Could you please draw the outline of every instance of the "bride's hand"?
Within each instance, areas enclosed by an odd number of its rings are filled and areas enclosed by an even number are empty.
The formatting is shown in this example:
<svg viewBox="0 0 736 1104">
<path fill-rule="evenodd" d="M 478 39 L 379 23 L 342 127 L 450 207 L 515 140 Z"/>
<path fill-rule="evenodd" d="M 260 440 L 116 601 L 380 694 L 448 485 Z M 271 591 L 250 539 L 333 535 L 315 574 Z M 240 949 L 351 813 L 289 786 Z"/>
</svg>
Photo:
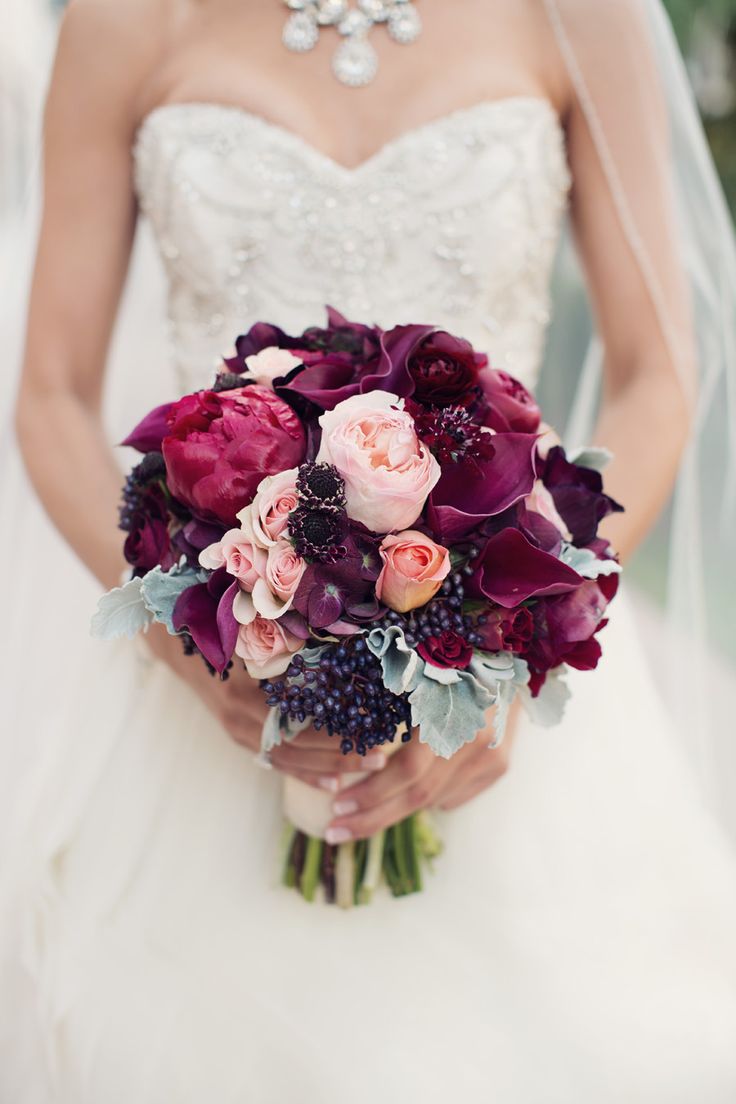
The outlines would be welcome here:
<svg viewBox="0 0 736 1104">
<path fill-rule="evenodd" d="M 415 737 L 390 759 L 385 769 L 378 775 L 341 792 L 334 802 L 334 818 L 328 830 L 328 842 L 337 843 L 368 837 L 399 822 L 414 812 L 433 807 L 448 810 L 468 802 L 500 779 L 508 768 L 518 707 L 516 703 L 512 708 L 504 741 L 498 748 L 492 749 L 488 746 L 492 738 L 492 722 L 476 736 L 475 741 L 465 746 L 448 761 L 438 757 Z"/>
<path fill-rule="evenodd" d="M 184 654 L 180 639 L 169 635 L 162 626 L 153 626 L 146 638 L 150 650 L 165 663 L 194 690 L 233 740 L 254 753 L 260 752 L 262 727 L 268 711 L 264 696 L 257 683 L 239 663 L 234 665 L 226 681 L 211 676 L 202 661 Z M 342 756 L 338 741 L 311 728 L 301 733 L 294 741 L 275 748 L 268 757 L 274 768 L 319 788 L 335 792 L 339 787 L 339 775 L 348 772 L 381 770 L 387 759 L 380 750 L 362 758 L 356 755 Z"/>
</svg>

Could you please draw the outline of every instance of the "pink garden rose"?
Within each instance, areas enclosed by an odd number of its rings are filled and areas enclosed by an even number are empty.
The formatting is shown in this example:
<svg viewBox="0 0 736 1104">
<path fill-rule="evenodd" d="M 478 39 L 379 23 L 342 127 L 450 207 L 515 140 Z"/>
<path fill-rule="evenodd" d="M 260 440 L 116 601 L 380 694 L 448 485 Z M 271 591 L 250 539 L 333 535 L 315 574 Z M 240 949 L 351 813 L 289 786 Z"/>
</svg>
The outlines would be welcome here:
<svg viewBox="0 0 736 1104">
<path fill-rule="evenodd" d="M 480 381 L 484 395 L 490 407 L 487 424 L 499 432 L 535 433 L 540 425 L 541 413 L 534 397 L 516 378 L 503 371 L 490 368 L 480 374 Z"/>
<path fill-rule="evenodd" d="M 269 346 L 245 358 L 245 363 L 250 377 L 263 386 L 272 387 L 275 379 L 286 376 L 295 368 L 302 364 L 302 360 L 287 350 L 274 346 Z"/>
<path fill-rule="evenodd" d="M 282 539 L 287 528 L 289 514 L 295 510 L 298 504 L 298 495 L 296 489 L 297 468 L 292 468 L 266 478 L 260 483 L 252 504 L 238 515 L 245 528 L 250 526 L 255 540 L 263 547 L 268 548 Z"/>
<path fill-rule="evenodd" d="M 239 389 L 221 392 L 203 391 L 185 397 L 172 405 L 167 414 L 167 432 L 161 446 L 167 471 L 167 481 L 171 493 L 203 520 L 233 525 L 239 510 L 252 501 L 258 486 L 264 477 L 300 463 L 304 456 L 306 443 L 304 430 L 298 415 L 269 389 L 252 385 Z"/>
<path fill-rule="evenodd" d="M 200 553 L 199 564 L 206 569 L 213 571 L 223 567 L 236 579 L 244 589 L 251 590 L 258 580 L 265 574 L 267 557 L 266 552 L 251 541 L 243 530 L 234 529 L 227 532 L 220 542 L 211 545 Z"/>
<path fill-rule="evenodd" d="M 411 415 L 403 409 L 403 400 L 381 390 L 349 398 L 321 416 L 322 439 L 317 461 L 334 464 L 344 481 L 348 516 L 376 532 L 383 533 L 406 528 L 417 520 L 429 494 L 440 478 L 441 467 L 426 446 L 418 439 Z"/>
<path fill-rule="evenodd" d="M 450 557 L 448 550 L 420 532 L 408 530 L 398 534 L 385 537 L 379 549 L 383 567 L 376 583 L 376 593 L 379 600 L 393 610 L 404 613 L 423 605 L 437 593 L 451 569 Z"/>
<path fill-rule="evenodd" d="M 264 618 L 258 615 L 246 625 L 241 625 L 238 634 L 235 652 L 244 662 L 249 674 L 256 679 L 271 678 L 284 672 L 289 665 L 292 655 L 303 647 L 304 642 L 285 629 L 275 620 Z"/>
<path fill-rule="evenodd" d="M 307 566 L 306 562 L 295 551 L 292 545 L 286 541 L 280 541 L 272 546 L 266 555 L 263 573 L 252 586 L 245 588 L 251 593 L 241 593 L 236 597 L 233 608 L 234 615 L 241 624 L 248 624 L 257 616 L 274 620 L 291 608 L 297 589 Z"/>
</svg>

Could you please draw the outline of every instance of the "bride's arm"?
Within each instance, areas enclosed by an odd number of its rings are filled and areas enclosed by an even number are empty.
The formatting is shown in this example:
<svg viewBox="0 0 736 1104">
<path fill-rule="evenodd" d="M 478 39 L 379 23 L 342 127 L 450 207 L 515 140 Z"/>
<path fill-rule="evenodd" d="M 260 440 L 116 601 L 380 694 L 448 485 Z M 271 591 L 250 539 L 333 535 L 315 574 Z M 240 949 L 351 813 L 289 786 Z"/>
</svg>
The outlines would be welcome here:
<svg viewBox="0 0 736 1104">
<path fill-rule="evenodd" d="M 115 16 L 112 3 L 74 3 L 63 22 L 46 112 L 44 132 L 44 208 L 31 296 L 26 345 L 16 419 L 19 440 L 29 474 L 49 515 L 79 557 L 106 587 L 118 585 L 124 565 L 116 515 L 122 477 L 105 440 L 101 417 L 101 399 L 107 349 L 129 261 L 137 213 L 131 182 L 131 142 L 134 131 L 139 92 L 151 63 L 151 46 L 134 20 Z"/>
<path fill-rule="evenodd" d="M 694 399 L 695 355 L 688 294 L 682 260 L 678 253 L 672 203 L 666 107 L 640 4 L 624 0 L 619 4 L 593 6 L 567 25 L 600 129 L 598 144 L 574 88 L 567 89 L 571 105 L 567 115 L 568 154 L 573 180 L 570 212 L 604 351 L 604 388 L 594 442 L 612 450 L 615 459 L 606 473 L 606 489 L 625 506 L 625 513 L 609 517 L 601 528 L 625 559 L 636 547 L 655 521 L 671 492 L 688 434 Z M 602 157 L 609 160 L 608 172 L 604 172 Z"/>
<path fill-rule="evenodd" d="M 28 472 L 49 515 L 79 557 L 107 588 L 118 585 L 124 564 L 117 512 L 122 479 L 104 435 L 101 405 L 107 350 L 128 265 L 136 219 L 136 205 L 132 186 L 131 145 L 137 124 L 147 105 L 143 102 L 159 59 L 161 36 L 157 35 L 156 14 L 164 0 L 76 0 L 64 20 L 46 112 L 45 129 L 44 209 L 32 290 L 24 365 L 17 406 L 17 431 Z M 240 669 L 225 684 L 209 677 L 203 664 L 184 657 L 180 642 L 157 625 L 146 637 L 153 651 L 193 687 L 234 740 L 256 751 L 266 705 L 257 684 Z M 357 756 L 343 759 L 334 743 L 328 747 L 315 734 L 299 748 L 281 748 L 273 760 L 280 769 L 312 783 L 361 766 Z"/>
</svg>

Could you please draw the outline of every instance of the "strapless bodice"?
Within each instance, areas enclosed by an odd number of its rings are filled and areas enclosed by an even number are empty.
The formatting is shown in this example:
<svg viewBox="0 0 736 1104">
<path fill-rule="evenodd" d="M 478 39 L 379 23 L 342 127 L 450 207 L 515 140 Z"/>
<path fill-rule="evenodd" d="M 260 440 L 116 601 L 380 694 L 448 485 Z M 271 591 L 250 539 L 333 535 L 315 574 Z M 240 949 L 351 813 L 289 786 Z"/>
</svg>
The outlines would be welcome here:
<svg viewBox="0 0 736 1104">
<path fill-rule="evenodd" d="M 134 148 L 136 183 L 141 208 L 151 221 L 168 276 L 171 337 L 181 384 L 190 389 L 210 380 L 214 362 L 254 320 L 268 320 L 294 332 L 322 321 L 326 302 L 353 318 L 388 326 L 403 322 L 430 322 L 459 333 L 490 354 L 494 363 L 535 384 L 549 312 L 549 279 L 569 187 L 563 131 L 552 106 L 540 97 L 518 97 L 480 103 L 401 134 L 356 168 L 343 167 L 290 132 L 238 108 L 199 103 L 163 105 L 145 117 Z"/>
</svg>

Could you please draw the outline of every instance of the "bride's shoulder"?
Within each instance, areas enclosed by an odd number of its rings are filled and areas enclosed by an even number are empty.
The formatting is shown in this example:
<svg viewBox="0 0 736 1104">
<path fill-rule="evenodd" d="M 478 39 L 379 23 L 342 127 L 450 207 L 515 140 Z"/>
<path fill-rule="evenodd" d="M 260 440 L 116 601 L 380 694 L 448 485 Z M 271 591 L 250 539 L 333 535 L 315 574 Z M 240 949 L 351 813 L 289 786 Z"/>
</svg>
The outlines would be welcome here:
<svg viewBox="0 0 736 1104">
<path fill-rule="evenodd" d="M 149 82 L 154 77 L 165 50 L 169 29 L 173 21 L 177 0 L 80 0 L 70 0 L 62 19 L 58 41 L 54 88 L 77 90 L 92 99 L 99 96 L 101 108 L 106 102 L 115 104 L 117 111 L 134 114 Z"/>
<path fill-rule="evenodd" d="M 542 5 L 554 21 L 558 21 L 567 34 L 577 34 L 596 39 L 600 44 L 607 43 L 607 35 L 622 36 L 640 35 L 647 24 L 647 16 L 646 9 L 648 0 L 618 0 L 602 3 L 591 0 L 542 0 Z"/>
</svg>

